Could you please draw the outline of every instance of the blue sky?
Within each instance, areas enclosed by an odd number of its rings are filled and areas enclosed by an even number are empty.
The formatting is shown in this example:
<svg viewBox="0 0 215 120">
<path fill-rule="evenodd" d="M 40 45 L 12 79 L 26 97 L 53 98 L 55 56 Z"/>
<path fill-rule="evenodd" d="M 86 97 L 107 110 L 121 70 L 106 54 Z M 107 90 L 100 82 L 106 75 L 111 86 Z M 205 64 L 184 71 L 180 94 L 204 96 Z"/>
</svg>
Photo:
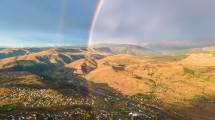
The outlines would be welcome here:
<svg viewBox="0 0 215 120">
<path fill-rule="evenodd" d="M 121 43 L 136 44 L 152 48 L 167 47 L 200 47 L 204 46 L 215 45 L 215 0 L 105 0 L 100 12 L 95 26 L 95 30 L 93 31 L 92 44 L 103 43 Z M 70 45 L 87 44 L 89 30 L 96 7 L 99 0 L 0 0 L 0 46 L 20 47 L 31 46 Z"/>
<path fill-rule="evenodd" d="M 20 47 L 25 46 L 44 46 L 51 45 L 86 44 L 88 36 L 88 32 L 92 19 L 93 14 L 98 1 L 96 0 L 1 0 L 0 3 L 0 46 L 16 46 Z"/>
<path fill-rule="evenodd" d="M 92 44 L 101 43 L 122 43 L 135 44 L 144 46 L 152 48 L 183 47 L 200 47 L 212 45 L 215 45 L 215 0 L 106 0 L 103 6 L 97 21 L 95 28 Z"/>
</svg>

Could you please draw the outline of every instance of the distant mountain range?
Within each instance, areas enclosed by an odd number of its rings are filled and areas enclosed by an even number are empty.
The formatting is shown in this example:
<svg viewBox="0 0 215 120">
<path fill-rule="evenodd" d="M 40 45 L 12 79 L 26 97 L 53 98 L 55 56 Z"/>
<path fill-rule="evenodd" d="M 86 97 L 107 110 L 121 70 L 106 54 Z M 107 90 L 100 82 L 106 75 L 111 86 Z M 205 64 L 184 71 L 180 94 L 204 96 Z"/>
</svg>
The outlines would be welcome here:
<svg viewBox="0 0 215 120">
<path fill-rule="evenodd" d="M 128 44 L 100 44 L 92 46 L 93 49 L 97 51 L 111 54 L 128 54 L 133 55 L 148 56 L 158 55 L 161 54 L 157 51 L 151 49 L 145 48 L 141 46 Z"/>
</svg>

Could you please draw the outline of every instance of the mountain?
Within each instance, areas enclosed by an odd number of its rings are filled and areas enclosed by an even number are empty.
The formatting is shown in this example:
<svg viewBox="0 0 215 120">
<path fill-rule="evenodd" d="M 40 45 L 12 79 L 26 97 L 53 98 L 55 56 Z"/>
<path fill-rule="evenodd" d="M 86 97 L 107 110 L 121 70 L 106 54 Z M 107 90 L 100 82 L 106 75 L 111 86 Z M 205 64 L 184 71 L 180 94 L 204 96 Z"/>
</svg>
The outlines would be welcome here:
<svg viewBox="0 0 215 120">
<path fill-rule="evenodd" d="M 93 49 L 100 52 L 104 53 L 113 54 L 127 54 L 134 55 L 147 56 L 151 56 L 158 55 L 159 53 L 159 52 L 146 48 L 140 46 L 127 44 L 100 44 L 92 46 Z"/>
<path fill-rule="evenodd" d="M 3 67 L 10 67 L 10 65 L 17 64 L 27 64 L 27 61 L 34 63 L 45 63 L 60 64 L 64 64 L 66 62 L 70 62 L 70 58 L 62 54 L 58 54 L 56 51 L 52 50 L 46 50 L 48 51 L 43 51 L 41 52 L 28 54 L 15 57 L 11 57 L 0 60 L 0 66 Z"/>
<path fill-rule="evenodd" d="M 0 49 L 0 59 L 2 59 L 12 57 L 20 56 L 32 53 L 40 52 L 48 49 L 46 48 L 3 48 L 5 49 Z"/>
<path fill-rule="evenodd" d="M 17 117 L 36 117 L 39 119 L 52 118 L 58 116 L 63 119 L 85 118 L 88 119 L 123 119 L 170 120 L 184 119 L 207 120 L 213 120 L 215 113 L 214 95 L 215 91 L 214 87 L 215 83 L 215 60 L 213 48 L 205 48 L 191 49 L 180 51 L 176 51 L 166 54 L 158 54 L 159 52 L 133 45 L 97 45 L 90 49 L 83 47 L 72 47 L 68 46 L 64 47 L 31 48 L 1 49 L 1 52 L 5 54 L 15 53 L 18 51 L 25 51 L 21 54 L 11 55 L 6 56 L 0 60 L 0 118 L 5 118 L 5 114 Z"/>
<path fill-rule="evenodd" d="M 96 83 L 86 79 L 86 75 L 97 69 L 98 65 L 98 62 L 106 57 L 105 55 L 93 50 L 89 50 L 82 48 L 68 48 L 46 48 L 40 51 L 30 52 L 23 55 L 11 56 L 0 60 L 0 118 L 29 118 L 29 117 L 37 119 L 55 119 L 56 117 L 64 119 L 76 119 L 85 118 L 90 120 L 97 119 L 107 119 L 111 118 L 124 119 L 130 118 L 133 113 L 139 115 L 133 117 L 140 119 L 159 119 L 163 120 L 167 119 L 174 120 L 174 117 L 159 109 L 138 103 L 130 98 L 122 94 L 105 83 Z"/>
<path fill-rule="evenodd" d="M 21 49 L 2 49 L 4 50 L 0 50 L 0 59 L 4 59 L 5 58 L 18 56 L 27 54 L 29 52 L 27 50 Z"/>
</svg>

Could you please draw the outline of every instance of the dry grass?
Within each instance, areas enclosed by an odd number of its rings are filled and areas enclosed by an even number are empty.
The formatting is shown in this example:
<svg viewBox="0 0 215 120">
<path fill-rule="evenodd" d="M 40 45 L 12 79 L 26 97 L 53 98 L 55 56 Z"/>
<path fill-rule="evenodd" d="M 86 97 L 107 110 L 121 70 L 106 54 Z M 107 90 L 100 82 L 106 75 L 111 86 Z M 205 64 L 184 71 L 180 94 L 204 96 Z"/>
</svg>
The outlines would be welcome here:
<svg viewBox="0 0 215 120">
<path fill-rule="evenodd" d="M 196 107 L 192 103 L 197 101 L 196 105 L 200 105 L 204 104 L 195 97 L 198 96 L 202 96 L 206 98 L 203 102 L 211 101 L 215 100 L 215 69 L 212 67 L 215 62 L 215 58 L 210 55 L 206 54 L 196 54 L 191 56 L 181 61 L 176 61 L 164 59 L 164 60 L 146 57 L 140 57 L 128 55 L 121 55 L 111 56 L 99 61 L 98 62 L 98 68 L 85 77 L 89 80 L 98 83 L 107 83 L 111 87 L 117 90 L 126 95 L 134 95 L 140 93 L 156 96 L 156 100 L 159 101 L 157 105 L 162 107 L 174 113 L 173 111 L 182 116 L 189 116 L 195 120 L 201 115 L 206 117 L 199 117 L 199 120 L 209 120 L 215 117 L 212 111 L 215 111 L 214 104 L 210 106 L 206 104 L 206 105 L 203 109 Z M 183 112 L 185 108 L 188 112 Z M 194 108 L 199 110 L 191 109 L 189 108 Z M 199 60 L 193 60 L 197 58 Z"/>
<path fill-rule="evenodd" d="M 109 56 L 96 62 L 92 59 L 84 58 L 68 64 L 64 64 L 64 67 L 75 69 L 77 73 L 75 74 L 80 74 L 88 80 L 97 83 L 104 83 L 125 95 L 132 96 L 138 94 L 144 94 L 147 100 L 145 104 L 156 105 L 168 111 L 173 114 L 184 118 L 196 120 L 213 120 L 215 117 L 215 101 L 215 58 L 212 54 L 204 53 L 195 53 L 182 60 L 174 60 L 166 58 L 164 59 L 160 58 L 144 57 L 128 55 L 119 55 Z M 39 56 L 44 56 L 48 57 L 49 61 L 54 64 L 58 63 L 61 59 L 55 49 L 49 49 L 49 50 L 17 57 L 7 58 L 0 61 L 0 68 L 10 63 L 25 60 L 33 61 L 37 63 L 42 62 L 36 58 Z M 33 85 L 42 86 L 43 84 L 38 76 L 27 74 L 24 76 L 15 76 L 16 80 L 10 79 L 10 76 L 4 76 L 4 80 L 7 79 L 12 83 L 26 85 Z M 6 88 L 0 88 L 0 96 L 9 90 Z M 89 55 L 97 52 L 94 51 L 86 51 L 85 53 Z M 1 105 L 8 101 L 1 100 L 0 106 Z M 83 65 L 87 72 L 83 74 Z M 68 52 L 64 54 L 71 55 Z M 53 97 L 57 95 L 53 93 Z M 51 92 L 46 94 L 52 94 Z"/>
<path fill-rule="evenodd" d="M 191 54 L 190 56 L 180 62 L 182 62 L 182 64 L 194 66 L 215 66 L 215 56 L 213 54 L 201 53 L 196 54 L 198 53 L 195 54 Z"/>
</svg>

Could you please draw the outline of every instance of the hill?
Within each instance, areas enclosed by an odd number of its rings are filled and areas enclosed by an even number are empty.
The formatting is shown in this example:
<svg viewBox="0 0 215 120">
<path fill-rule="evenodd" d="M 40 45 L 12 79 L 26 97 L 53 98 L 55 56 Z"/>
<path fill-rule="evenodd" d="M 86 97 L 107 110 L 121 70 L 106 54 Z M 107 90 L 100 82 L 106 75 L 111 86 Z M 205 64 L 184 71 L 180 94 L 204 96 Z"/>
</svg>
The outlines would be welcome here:
<svg viewBox="0 0 215 120">
<path fill-rule="evenodd" d="M 42 51 L 29 53 L 27 54 L 14 57 L 10 57 L 0 60 L 0 103 L 0 118 L 11 119 L 29 118 L 38 119 L 79 119 L 85 118 L 90 120 L 93 119 L 132 119 L 132 118 L 153 120 L 156 119 L 166 120 L 167 119 L 174 120 L 175 118 L 170 116 L 169 114 L 162 110 L 139 103 L 122 94 L 105 83 L 95 83 L 84 78 L 99 66 L 97 62 L 103 59 L 102 58 L 107 57 L 94 51 L 86 51 L 86 49 L 80 48 L 49 48 Z"/>
<path fill-rule="evenodd" d="M 2 49 L 4 50 L 0 50 L 0 59 L 4 59 L 5 58 L 18 56 L 27 54 L 28 51 L 27 51 L 23 49 Z"/>
<path fill-rule="evenodd" d="M 191 54 L 185 59 L 181 61 L 184 65 L 185 64 L 195 66 L 211 66 L 211 67 L 215 66 L 215 56 L 213 54 L 203 53 L 196 54 L 198 53 L 194 54 Z"/>
<path fill-rule="evenodd" d="M 53 118 L 55 116 L 59 116 L 63 119 L 79 118 L 96 119 L 108 118 L 126 119 L 167 120 L 165 119 L 174 120 L 179 119 L 184 120 L 188 119 L 203 120 L 213 120 L 214 116 L 214 111 L 215 91 L 214 87 L 215 83 L 215 71 L 213 49 L 211 48 L 192 49 L 165 54 L 155 55 L 158 53 L 138 46 L 128 45 L 101 45 L 92 49 L 88 49 L 83 47 L 67 47 L 37 48 L 3 49 L 3 53 L 7 53 L 7 51 L 27 51 L 26 53 L 15 56 L 9 56 L 0 60 L 0 118 L 7 114 L 18 117 L 22 116 L 27 117 L 35 117 L 34 113 L 38 114 L 37 119 Z M 150 51 L 148 54 L 146 51 Z"/>
<path fill-rule="evenodd" d="M 39 52 L 46 50 L 48 48 L 3 48 L 5 49 L 0 49 L 0 59 L 2 59 L 12 57 L 20 56 L 32 53 Z"/>
<path fill-rule="evenodd" d="M 101 60 L 97 61 L 98 65 L 97 69 L 89 73 L 85 78 L 96 83 L 107 83 L 111 87 L 117 90 L 126 95 L 130 96 L 136 100 L 145 104 L 154 105 L 158 106 L 168 111 L 181 119 L 209 120 L 212 120 L 214 116 L 214 107 L 213 109 L 214 104 L 208 103 L 210 101 L 214 101 L 215 91 L 214 87 L 215 83 L 215 70 L 213 64 L 214 56 L 207 54 L 199 54 L 195 55 L 191 55 L 183 60 L 178 60 L 162 58 L 152 57 L 144 57 L 128 55 L 119 55 L 109 56 Z"/>
<path fill-rule="evenodd" d="M 146 56 L 144 55 L 149 56 L 157 55 L 160 53 L 155 51 L 154 51 L 150 49 L 135 45 L 125 44 L 97 44 L 99 45 L 95 45 L 91 47 L 97 51 L 111 54 L 126 54 L 135 55 Z"/>
<path fill-rule="evenodd" d="M 12 67 L 9 65 L 20 64 L 26 64 L 26 65 L 30 63 L 43 63 L 60 64 L 64 64 L 66 62 L 70 62 L 70 58 L 62 54 L 58 54 L 55 50 L 49 50 L 40 52 L 36 53 L 33 53 L 21 56 L 15 57 L 11 57 L 0 60 L 0 66 L 5 68 L 6 67 Z"/>
</svg>

